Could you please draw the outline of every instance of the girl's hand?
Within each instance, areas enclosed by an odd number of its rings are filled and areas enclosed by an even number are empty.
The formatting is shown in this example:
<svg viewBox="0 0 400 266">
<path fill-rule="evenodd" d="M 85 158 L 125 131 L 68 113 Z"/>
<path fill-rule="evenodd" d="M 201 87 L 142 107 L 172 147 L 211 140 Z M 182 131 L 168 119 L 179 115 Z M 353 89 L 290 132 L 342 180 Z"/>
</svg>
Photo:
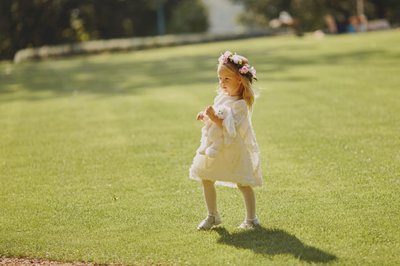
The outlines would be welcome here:
<svg viewBox="0 0 400 266">
<path fill-rule="evenodd" d="M 215 111 L 212 106 L 208 106 L 205 111 L 207 116 L 212 120 L 214 120 L 215 116 Z"/>
<path fill-rule="evenodd" d="M 222 128 L 223 126 L 223 120 L 218 118 L 215 114 L 215 111 L 212 106 L 208 106 L 205 111 L 207 116 L 215 123 L 220 127 Z"/>
<path fill-rule="evenodd" d="M 203 120 L 205 118 L 204 113 L 203 111 L 202 111 L 198 113 L 196 117 L 197 120 Z"/>
</svg>

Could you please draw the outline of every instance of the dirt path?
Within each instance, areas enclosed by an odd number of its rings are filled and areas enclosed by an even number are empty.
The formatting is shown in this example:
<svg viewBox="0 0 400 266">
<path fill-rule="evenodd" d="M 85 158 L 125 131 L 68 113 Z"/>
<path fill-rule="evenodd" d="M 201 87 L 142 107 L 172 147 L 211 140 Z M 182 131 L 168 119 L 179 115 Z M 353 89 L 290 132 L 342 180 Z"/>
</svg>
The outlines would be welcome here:
<svg viewBox="0 0 400 266">
<path fill-rule="evenodd" d="M 18 258 L 0 257 L 0 265 L 7 265 L 11 266 L 21 265 L 38 266 L 42 265 L 63 266 L 104 266 L 107 264 L 95 264 L 93 263 L 75 262 L 66 263 L 62 262 L 52 261 L 40 259 L 32 259 Z"/>
</svg>

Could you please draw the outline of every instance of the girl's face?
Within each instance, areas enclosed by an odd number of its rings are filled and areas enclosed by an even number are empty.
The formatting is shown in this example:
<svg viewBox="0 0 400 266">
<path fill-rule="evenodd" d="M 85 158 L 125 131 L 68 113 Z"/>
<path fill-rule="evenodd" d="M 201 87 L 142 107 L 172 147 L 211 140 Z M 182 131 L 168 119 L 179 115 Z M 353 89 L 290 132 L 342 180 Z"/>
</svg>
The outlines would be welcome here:
<svg viewBox="0 0 400 266">
<path fill-rule="evenodd" d="M 239 74 L 236 74 L 223 65 L 219 67 L 218 72 L 219 85 L 221 89 L 222 89 L 226 92 L 231 96 L 236 96 L 240 95 L 241 84 L 241 80 Z"/>
</svg>

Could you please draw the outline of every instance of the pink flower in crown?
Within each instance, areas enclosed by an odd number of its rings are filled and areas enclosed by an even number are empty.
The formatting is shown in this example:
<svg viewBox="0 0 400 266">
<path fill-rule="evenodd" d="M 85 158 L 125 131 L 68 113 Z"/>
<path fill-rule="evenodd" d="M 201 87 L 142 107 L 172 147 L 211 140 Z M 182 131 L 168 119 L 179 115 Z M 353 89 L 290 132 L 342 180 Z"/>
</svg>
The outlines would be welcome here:
<svg viewBox="0 0 400 266">
<path fill-rule="evenodd" d="M 240 56 L 236 54 L 234 54 L 231 58 L 231 60 L 236 64 L 242 65 L 240 64 L 242 64 L 242 60 Z"/>
<path fill-rule="evenodd" d="M 224 63 L 225 64 L 229 62 L 229 57 L 232 56 L 232 52 L 228 51 L 225 52 L 225 53 L 220 56 L 218 60 L 220 63 Z"/>
<path fill-rule="evenodd" d="M 249 72 L 253 75 L 251 76 L 256 77 L 256 69 L 253 67 L 252 66 L 249 70 Z"/>
<path fill-rule="evenodd" d="M 250 69 L 248 64 L 247 64 L 243 66 L 239 69 L 239 72 L 242 74 L 247 74 L 248 73 Z"/>
</svg>

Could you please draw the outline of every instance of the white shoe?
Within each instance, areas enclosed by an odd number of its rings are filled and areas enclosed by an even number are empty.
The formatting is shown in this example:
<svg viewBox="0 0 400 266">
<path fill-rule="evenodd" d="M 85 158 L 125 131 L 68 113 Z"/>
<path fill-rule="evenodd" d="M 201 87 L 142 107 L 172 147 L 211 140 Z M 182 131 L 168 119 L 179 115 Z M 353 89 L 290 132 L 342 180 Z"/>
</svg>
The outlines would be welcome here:
<svg viewBox="0 0 400 266">
<path fill-rule="evenodd" d="M 198 230 L 209 230 L 214 226 L 218 225 L 221 223 L 221 219 L 219 215 L 220 214 L 215 214 L 217 215 L 208 215 L 208 217 L 202 221 L 200 223 L 197 227 Z"/>
<path fill-rule="evenodd" d="M 244 229 L 253 229 L 259 226 L 260 224 L 260 223 L 257 217 L 255 219 L 249 220 L 251 219 L 246 219 L 239 227 L 239 228 Z"/>
</svg>

